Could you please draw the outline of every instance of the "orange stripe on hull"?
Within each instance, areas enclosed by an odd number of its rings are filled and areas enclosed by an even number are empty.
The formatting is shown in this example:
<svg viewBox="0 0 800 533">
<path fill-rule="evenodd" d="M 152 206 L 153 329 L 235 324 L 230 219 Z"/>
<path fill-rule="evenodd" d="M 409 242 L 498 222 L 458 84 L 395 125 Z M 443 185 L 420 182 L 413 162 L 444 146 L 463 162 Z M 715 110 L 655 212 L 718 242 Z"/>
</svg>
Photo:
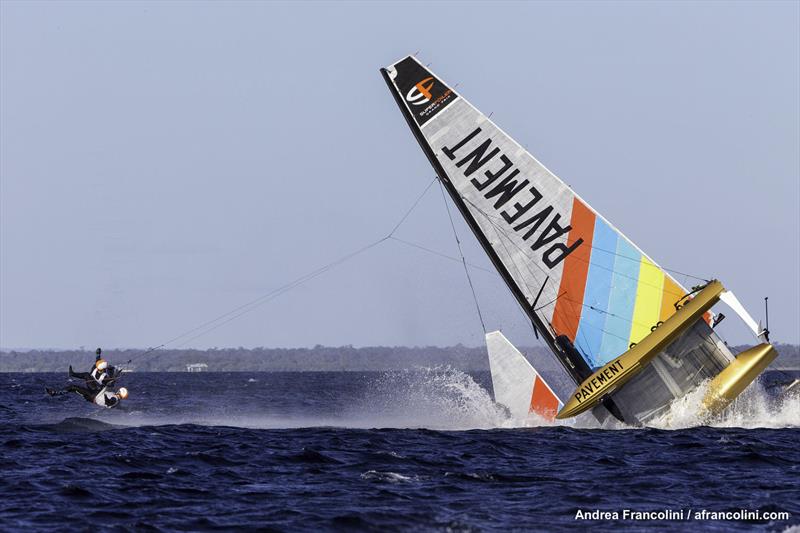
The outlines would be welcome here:
<svg viewBox="0 0 800 533">
<path fill-rule="evenodd" d="M 560 286 L 553 315 L 552 325 L 557 333 L 565 335 L 574 343 L 580 319 L 592 247 L 595 219 L 595 214 L 576 197 L 573 204 L 567 247 L 571 246 L 580 238 L 584 242 L 565 258 Z"/>
<path fill-rule="evenodd" d="M 537 374 L 534 384 L 529 412 L 533 412 L 550 421 L 554 420 L 559 408 L 559 400 L 550 390 Z"/>
</svg>

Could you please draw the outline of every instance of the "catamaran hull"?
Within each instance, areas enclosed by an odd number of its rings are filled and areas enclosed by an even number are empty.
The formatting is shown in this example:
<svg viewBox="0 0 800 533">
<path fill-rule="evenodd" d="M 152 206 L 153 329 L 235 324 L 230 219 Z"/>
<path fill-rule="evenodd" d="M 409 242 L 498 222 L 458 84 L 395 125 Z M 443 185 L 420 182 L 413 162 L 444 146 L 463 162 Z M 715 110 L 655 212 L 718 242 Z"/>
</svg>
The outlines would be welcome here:
<svg viewBox="0 0 800 533">
<path fill-rule="evenodd" d="M 768 366 L 777 357 L 778 353 L 770 343 L 763 343 L 738 354 L 735 361 L 714 378 L 709 385 L 706 395 L 703 401 L 703 413 L 716 414 L 723 410 L 745 390 Z"/>
<path fill-rule="evenodd" d="M 597 370 L 578 386 L 557 416 L 560 419 L 570 418 L 594 407 L 637 375 L 657 356 L 675 340 L 693 325 L 717 302 L 725 289 L 719 281 L 712 281 L 695 297 L 637 344 L 631 346 L 629 350 Z"/>
<path fill-rule="evenodd" d="M 381 70 L 383 77 L 410 128 L 446 190 L 521 307 L 562 366 L 558 381 L 582 382 L 638 344 L 647 344 L 647 338 L 675 315 L 689 291 L 500 128 L 411 55 Z M 624 385 L 595 398 L 593 413 L 602 419 L 604 411 L 631 425 L 641 423 L 665 411 L 671 403 L 724 371 L 736 358 L 712 329 L 713 316 L 708 312 L 692 323 L 683 312 L 678 337 L 669 344 L 651 348 Z M 555 391 L 564 397 L 571 391 Z"/>
</svg>

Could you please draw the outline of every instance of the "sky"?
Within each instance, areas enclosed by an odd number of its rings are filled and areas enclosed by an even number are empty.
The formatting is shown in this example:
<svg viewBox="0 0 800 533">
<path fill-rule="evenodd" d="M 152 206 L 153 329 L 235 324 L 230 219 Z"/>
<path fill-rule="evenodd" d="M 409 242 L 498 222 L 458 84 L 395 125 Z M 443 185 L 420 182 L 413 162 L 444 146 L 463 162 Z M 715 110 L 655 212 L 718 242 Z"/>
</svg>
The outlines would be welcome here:
<svg viewBox="0 0 800 533">
<path fill-rule="evenodd" d="M 378 73 L 380 68 L 412 53 L 492 119 L 665 268 L 724 281 L 758 320 L 764 317 L 763 297 L 769 296 L 772 340 L 800 343 L 800 2 L 333 3 L 5 2 L 0 3 L 0 348 L 141 348 L 160 345 L 387 235 L 435 176 Z M 457 262 L 389 239 L 194 339 L 200 329 L 167 345 L 172 348 L 483 344 L 483 334 L 463 267 Z M 501 328 L 516 345 L 536 345 L 530 325 L 460 217 L 456 226 L 470 264 L 472 281 L 488 329 Z M 433 186 L 394 235 L 448 256 L 459 256 L 440 191 Z M 721 332 L 730 343 L 752 342 L 747 329 L 730 314 Z"/>
</svg>

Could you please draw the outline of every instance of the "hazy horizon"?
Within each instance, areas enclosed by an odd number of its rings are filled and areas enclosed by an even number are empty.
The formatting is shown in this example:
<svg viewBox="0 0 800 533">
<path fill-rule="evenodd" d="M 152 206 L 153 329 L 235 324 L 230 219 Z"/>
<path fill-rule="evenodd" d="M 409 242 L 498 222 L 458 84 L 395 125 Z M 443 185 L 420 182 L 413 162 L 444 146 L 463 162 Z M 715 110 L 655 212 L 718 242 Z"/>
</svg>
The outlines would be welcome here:
<svg viewBox="0 0 800 533">
<path fill-rule="evenodd" d="M 377 69 L 413 52 L 478 107 L 665 268 L 724 281 L 757 320 L 764 317 L 763 296 L 769 296 L 772 341 L 800 344 L 800 6 L 797 2 L 677 3 L 279 3 L 1 2 L 0 8 L 0 347 L 7 349 L 149 347 L 158 345 L 386 235 L 434 177 Z M 461 265 L 394 241 L 388 241 L 195 340 L 190 334 L 168 348 L 247 347 L 483 345 L 483 334 Z M 503 330 L 516 346 L 538 346 L 529 324 L 496 273 L 470 270 L 487 328 Z M 451 256 L 458 255 L 440 193 L 434 185 L 398 231 L 398 237 Z M 492 271 L 491 264 L 459 217 L 456 224 L 468 261 Z M 719 329 L 731 346 L 753 342 L 744 325 L 721 305 L 728 318 Z"/>
</svg>

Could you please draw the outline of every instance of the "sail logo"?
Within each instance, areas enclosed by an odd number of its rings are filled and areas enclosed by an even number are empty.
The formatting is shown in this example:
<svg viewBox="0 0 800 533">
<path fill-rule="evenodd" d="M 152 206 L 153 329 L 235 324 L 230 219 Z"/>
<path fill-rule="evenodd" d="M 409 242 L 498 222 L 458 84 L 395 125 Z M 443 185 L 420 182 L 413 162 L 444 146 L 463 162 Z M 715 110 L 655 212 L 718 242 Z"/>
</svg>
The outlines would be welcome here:
<svg viewBox="0 0 800 533">
<path fill-rule="evenodd" d="M 526 177 L 520 175 L 520 171 L 512 160 L 497 147 L 493 145 L 493 138 L 489 136 L 482 140 L 479 135 L 483 130 L 479 127 L 451 146 L 442 146 L 441 151 L 458 168 L 473 187 L 489 204 L 499 216 L 490 215 L 475 204 L 471 205 L 485 216 L 504 221 L 532 250 L 541 254 L 541 261 L 548 269 L 553 269 L 584 242 L 581 237 L 570 244 L 562 242 L 573 227 L 562 222 L 562 215 Z M 478 172 L 491 161 L 494 168 Z M 471 148 L 465 148 L 469 143 Z"/>
<path fill-rule="evenodd" d="M 434 77 L 429 77 L 424 79 L 413 86 L 408 92 L 406 96 L 406 100 L 413 105 L 423 105 L 428 103 L 432 100 L 432 95 L 431 91 L 434 85 Z"/>
</svg>

